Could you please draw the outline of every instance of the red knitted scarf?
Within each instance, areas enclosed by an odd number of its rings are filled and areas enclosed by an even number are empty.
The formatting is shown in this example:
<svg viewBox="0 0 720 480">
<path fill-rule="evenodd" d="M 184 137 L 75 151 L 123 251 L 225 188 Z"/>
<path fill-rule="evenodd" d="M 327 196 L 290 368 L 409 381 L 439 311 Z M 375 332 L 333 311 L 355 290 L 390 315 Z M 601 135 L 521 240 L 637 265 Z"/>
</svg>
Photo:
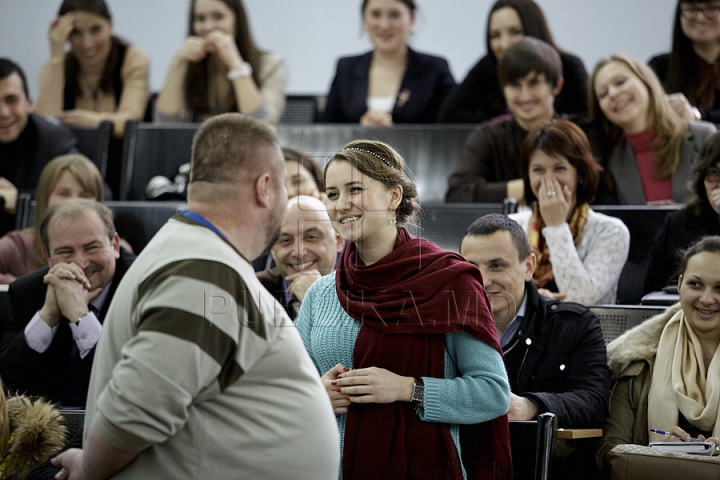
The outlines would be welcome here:
<svg viewBox="0 0 720 480">
<path fill-rule="evenodd" d="M 444 378 L 445 334 L 463 330 L 499 351 L 500 347 L 479 271 L 456 254 L 444 251 L 429 241 L 411 237 L 405 229 L 400 229 L 394 250 L 375 264 L 366 266 L 359 257 L 354 244 L 348 244 L 343 251 L 336 271 L 336 288 L 342 306 L 349 315 L 362 323 L 353 354 L 354 368 L 379 367 L 403 376 Z M 420 421 L 411 403 L 396 402 L 391 404 L 353 404 L 348 413 L 344 440 L 343 475 L 346 480 L 397 478 L 457 479 L 462 477 L 460 461 L 447 424 Z M 512 471 L 507 416 L 501 416 L 484 424 L 461 426 L 463 462 L 470 479 L 511 478 Z"/>
</svg>

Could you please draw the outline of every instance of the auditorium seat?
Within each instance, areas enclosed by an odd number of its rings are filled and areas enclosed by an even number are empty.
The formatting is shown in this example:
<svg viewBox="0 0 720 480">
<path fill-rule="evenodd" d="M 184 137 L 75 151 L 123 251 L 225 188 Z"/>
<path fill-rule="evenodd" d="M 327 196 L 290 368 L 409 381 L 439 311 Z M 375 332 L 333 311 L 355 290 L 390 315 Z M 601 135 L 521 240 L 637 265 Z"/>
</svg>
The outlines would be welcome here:
<svg viewBox="0 0 720 480">
<path fill-rule="evenodd" d="M 624 222 L 630 233 L 630 245 L 628 258 L 620 276 L 616 303 L 624 305 L 638 305 L 643 297 L 643 286 L 649 260 L 649 253 L 653 244 L 655 236 L 660 228 L 667 214 L 681 209 L 683 205 L 653 206 L 594 206 L 591 208 L 597 212 L 618 218 Z"/>
<path fill-rule="evenodd" d="M 176 175 L 179 166 L 190 161 L 192 140 L 200 124 L 153 124 L 130 121 L 126 124 L 119 198 L 119 200 L 145 200 L 145 189 L 150 179 L 158 174 L 172 179 Z"/>
<path fill-rule="evenodd" d="M 665 311 L 667 307 L 656 306 L 616 305 L 596 305 L 589 308 L 596 314 L 600 321 L 606 345 L 626 331 L 640 324 L 647 319 Z"/>
<path fill-rule="evenodd" d="M 185 208 L 186 204 L 182 202 L 120 201 L 107 202 L 108 207 L 113 211 L 116 229 L 121 238 L 125 239 L 132 246 L 135 253 L 139 254 L 155 234 L 179 208 Z"/>
<path fill-rule="evenodd" d="M 113 131 L 113 122 L 105 120 L 96 127 L 78 126 L 70 126 L 78 141 L 77 146 L 78 151 L 92 161 L 98 168 L 103 179 L 106 179 L 109 150 Z"/>
</svg>

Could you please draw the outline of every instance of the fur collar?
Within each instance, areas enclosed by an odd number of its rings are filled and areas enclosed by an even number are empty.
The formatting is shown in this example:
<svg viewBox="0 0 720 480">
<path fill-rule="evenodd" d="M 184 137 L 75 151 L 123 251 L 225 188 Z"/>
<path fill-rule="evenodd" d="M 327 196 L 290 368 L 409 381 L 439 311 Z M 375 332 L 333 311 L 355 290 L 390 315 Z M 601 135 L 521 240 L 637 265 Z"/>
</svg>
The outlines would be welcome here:
<svg viewBox="0 0 720 480">
<path fill-rule="evenodd" d="M 643 361 L 650 361 L 655 357 L 659 340 L 665 326 L 675 313 L 681 309 L 679 303 L 669 307 L 666 311 L 651 318 L 624 333 L 609 344 L 607 348 L 608 362 L 613 382 L 632 362 Z"/>
<path fill-rule="evenodd" d="M 7 407 L 10 426 L 10 442 L 3 453 L 0 465 L 0 479 L 13 479 L 22 480 L 36 467 L 47 460 L 64 446 L 66 439 L 66 429 L 62 416 L 54 405 L 43 399 L 33 399 L 23 396 L 15 396 L 7 399 Z"/>
</svg>

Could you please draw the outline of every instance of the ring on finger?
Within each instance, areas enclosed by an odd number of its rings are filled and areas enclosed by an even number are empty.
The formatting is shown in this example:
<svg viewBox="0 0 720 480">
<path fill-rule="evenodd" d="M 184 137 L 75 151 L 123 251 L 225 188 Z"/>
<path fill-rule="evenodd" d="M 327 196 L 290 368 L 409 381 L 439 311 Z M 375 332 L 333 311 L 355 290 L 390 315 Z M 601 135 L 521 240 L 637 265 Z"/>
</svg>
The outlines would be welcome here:
<svg viewBox="0 0 720 480">
<path fill-rule="evenodd" d="M 547 191 L 546 195 L 547 197 L 551 197 L 556 195 L 556 192 L 552 190 L 548 191 Z"/>
</svg>

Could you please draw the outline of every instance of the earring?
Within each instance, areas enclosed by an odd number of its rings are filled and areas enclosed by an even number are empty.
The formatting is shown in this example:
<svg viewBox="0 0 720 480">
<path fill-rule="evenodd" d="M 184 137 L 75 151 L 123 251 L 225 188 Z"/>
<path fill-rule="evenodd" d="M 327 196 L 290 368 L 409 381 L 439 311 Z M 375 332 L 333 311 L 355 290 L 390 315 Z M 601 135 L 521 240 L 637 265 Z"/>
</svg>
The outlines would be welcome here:
<svg viewBox="0 0 720 480">
<path fill-rule="evenodd" d="M 396 215 L 394 212 L 390 219 L 390 223 L 393 225 L 395 225 L 397 224 L 397 220 Z"/>
</svg>

